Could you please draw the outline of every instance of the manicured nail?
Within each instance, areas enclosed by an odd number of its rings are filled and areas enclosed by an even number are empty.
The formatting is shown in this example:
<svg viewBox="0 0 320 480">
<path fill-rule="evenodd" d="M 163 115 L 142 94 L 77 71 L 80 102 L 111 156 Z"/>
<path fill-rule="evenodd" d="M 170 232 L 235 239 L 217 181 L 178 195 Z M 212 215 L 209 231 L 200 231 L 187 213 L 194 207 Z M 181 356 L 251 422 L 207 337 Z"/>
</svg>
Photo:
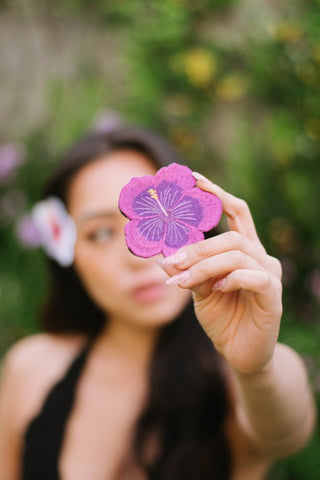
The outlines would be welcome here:
<svg viewBox="0 0 320 480">
<path fill-rule="evenodd" d="M 188 271 L 183 271 L 185 272 L 180 273 L 169 278 L 166 282 L 167 285 L 177 285 L 181 286 L 187 282 L 190 278 L 190 275 Z"/>
<path fill-rule="evenodd" d="M 225 285 L 226 283 L 226 278 L 223 278 L 214 283 L 213 287 L 212 285 L 212 290 L 215 291 L 221 290 Z"/>
<path fill-rule="evenodd" d="M 192 174 L 195 179 L 196 177 L 196 180 L 201 180 L 206 182 L 210 182 L 210 180 L 206 178 L 206 177 L 201 174 L 197 172 L 193 171 Z"/>
<path fill-rule="evenodd" d="M 184 251 L 178 251 L 178 252 L 168 257 L 158 259 L 157 262 L 160 266 L 165 266 L 176 265 L 186 260 L 187 256 L 186 252 Z"/>
</svg>

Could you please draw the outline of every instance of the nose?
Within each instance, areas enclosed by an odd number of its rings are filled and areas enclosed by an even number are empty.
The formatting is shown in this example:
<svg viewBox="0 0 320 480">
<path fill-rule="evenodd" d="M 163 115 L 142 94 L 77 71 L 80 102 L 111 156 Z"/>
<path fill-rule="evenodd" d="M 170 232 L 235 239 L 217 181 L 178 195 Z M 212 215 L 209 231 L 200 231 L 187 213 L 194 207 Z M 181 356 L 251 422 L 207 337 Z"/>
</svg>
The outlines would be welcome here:
<svg viewBox="0 0 320 480">
<path fill-rule="evenodd" d="M 142 269 L 147 268 L 151 265 L 150 264 L 155 262 L 155 258 L 154 257 L 150 258 L 143 258 L 138 256 L 131 252 L 126 244 L 124 236 L 121 242 L 121 255 L 125 263 L 132 269 L 138 270 Z"/>
</svg>

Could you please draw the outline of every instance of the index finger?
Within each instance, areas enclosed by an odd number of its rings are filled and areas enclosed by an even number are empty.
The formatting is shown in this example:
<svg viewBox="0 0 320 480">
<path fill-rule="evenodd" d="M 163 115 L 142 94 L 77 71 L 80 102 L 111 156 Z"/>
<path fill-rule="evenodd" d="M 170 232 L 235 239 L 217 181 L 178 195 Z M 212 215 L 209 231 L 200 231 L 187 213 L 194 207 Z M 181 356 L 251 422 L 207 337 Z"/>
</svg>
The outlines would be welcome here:
<svg viewBox="0 0 320 480">
<path fill-rule="evenodd" d="M 214 194 L 218 196 L 222 202 L 224 212 L 226 216 L 230 230 L 236 231 L 264 250 L 265 250 L 257 234 L 254 222 L 249 208 L 246 202 L 242 199 L 238 198 L 222 189 L 221 187 L 215 184 L 197 172 L 192 172 L 197 181 L 197 186 L 203 190 Z"/>
</svg>

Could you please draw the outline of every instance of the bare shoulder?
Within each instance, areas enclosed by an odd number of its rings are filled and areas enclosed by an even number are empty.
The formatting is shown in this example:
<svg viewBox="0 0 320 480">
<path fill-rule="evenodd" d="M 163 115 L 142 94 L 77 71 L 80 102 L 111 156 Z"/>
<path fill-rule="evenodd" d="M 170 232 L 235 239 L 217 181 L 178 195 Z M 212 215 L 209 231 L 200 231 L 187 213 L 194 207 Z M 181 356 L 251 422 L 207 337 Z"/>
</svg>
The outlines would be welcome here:
<svg viewBox="0 0 320 480">
<path fill-rule="evenodd" d="M 40 368 L 44 363 L 46 367 L 53 361 L 58 360 L 63 357 L 67 358 L 78 350 L 85 341 L 85 337 L 80 335 L 52 334 L 42 333 L 26 337 L 16 342 L 7 353 L 4 359 L 4 364 L 11 368 L 20 370 L 20 368 L 24 369 L 33 365 L 35 368 L 38 364 Z"/>
<path fill-rule="evenodd" d="M 12 346 L 5 356 L 3 362 L 1 376 L 0 402 L 10 404 L 10 409 L 17 423 L 23 428 L 27 422 L 31 419 L 40 408 L 46 394 L 57 380 L 61 377 L 73 358 L 82 347 L 86 341 L 85 336 L 75 335 L 67 335 L 38 334 L 24 338 Z"/>
<path fill-rule="evenodd" d="M 85 337 L 78 335 L 60 335 L 43 333 L 30 336 L 20 340 L 11 347 L 4 358 L 3 363 L 3 376 L 10 377 L 19 382 L 21 381 L 22 385 L 27 382 L 31 386 L 42 379 L 47 379 L 48 382 L 61 374 L 68 363 L 85 342 Z"/>
</svg>

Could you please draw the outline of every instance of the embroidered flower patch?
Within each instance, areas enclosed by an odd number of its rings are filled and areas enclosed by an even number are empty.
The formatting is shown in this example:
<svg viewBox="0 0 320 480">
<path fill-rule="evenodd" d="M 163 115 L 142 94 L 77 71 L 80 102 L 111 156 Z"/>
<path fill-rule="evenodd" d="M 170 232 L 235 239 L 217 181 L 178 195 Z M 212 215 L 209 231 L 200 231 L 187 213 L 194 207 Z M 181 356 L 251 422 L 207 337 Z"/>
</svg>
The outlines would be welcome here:
<svg viewBox="0 0 320 480">
<path fill-rule="evenodd" d="M 40 243 L 48 255 L 55 260 L 62 266 L 70 266 L 74 258 L 74 247 L 76 239 L 76 228 L 73 220 L 67 212 L 63 203 L 60 199 L 54 197 L 50 197 L 45 200 L 37 203 L 32 210 L 32 219 L 39 235 Z"/>
<path fill-rule="evenodd" d="M 162 253 L 165 257 L 170 255 L 183 246 L 197 242 L 204 239 L 203 231 L 208 231 L 218 224 L 222 213 L 222 201 L 215 195 L 195 187 L 196 181 L 188 167 L 173 163 L 166 167 L 161 168 L 154 177 L 150 175 L 132 178 L 128 184 L 124 186 L 120 194 L 119 203 L 119 210 L 130 220 L 125 227 L 125 233 L 127 246 L 135 255 L 146 258 Z"/>
</svg>

